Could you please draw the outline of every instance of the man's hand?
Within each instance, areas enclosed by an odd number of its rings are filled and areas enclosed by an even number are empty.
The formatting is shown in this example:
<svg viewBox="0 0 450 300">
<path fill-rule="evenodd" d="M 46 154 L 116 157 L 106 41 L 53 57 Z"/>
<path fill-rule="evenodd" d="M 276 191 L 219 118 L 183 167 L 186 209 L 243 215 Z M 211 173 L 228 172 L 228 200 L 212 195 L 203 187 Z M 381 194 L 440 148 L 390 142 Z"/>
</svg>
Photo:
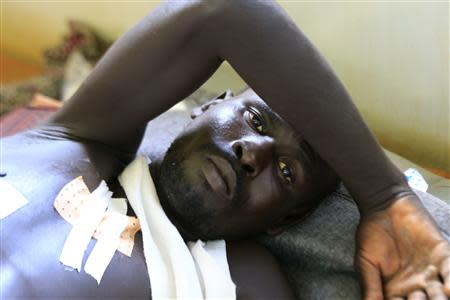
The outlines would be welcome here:
<svg viewBox="0 0 450 300">
<path fill-rule="evenodd" d="M 357 235 L 357 243 L 356 264 L 361 272 L 364 290 L 364 299 L 416 299 L 440 299 L 444 300 L 450 298 L 450 245 L 441 235 L 437 227 L 423 207 L 416 196 L 408 196 L 398 199 L 386 209 L 370 215 L 362 216 Z"/>
</svg>

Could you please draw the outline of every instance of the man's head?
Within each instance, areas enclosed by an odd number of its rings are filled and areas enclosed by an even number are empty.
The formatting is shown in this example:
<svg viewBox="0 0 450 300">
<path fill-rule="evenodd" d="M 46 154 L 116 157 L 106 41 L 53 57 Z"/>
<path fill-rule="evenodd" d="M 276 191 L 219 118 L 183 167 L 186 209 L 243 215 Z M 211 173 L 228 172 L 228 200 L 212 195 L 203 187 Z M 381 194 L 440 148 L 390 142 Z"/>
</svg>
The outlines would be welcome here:
<svg viewBox="0 0 450 300">
<path fill-rule="evenodd" d="M 304 140 L 263 101 L 249 89 L 235 97 L 226 97 L 213 100 L 192 112 L 193 119 L 171 145 L 160 167 L 157 186 L 162 205 L 169 217 L 184 234 L 191 238 L 213 239 L 220 238 L 232 239 L 257 233 L 267 230 L 274 232 L 295 224 L 315 208 L 322 198 L 336 188 L 337 177 Z"/>
</svg>

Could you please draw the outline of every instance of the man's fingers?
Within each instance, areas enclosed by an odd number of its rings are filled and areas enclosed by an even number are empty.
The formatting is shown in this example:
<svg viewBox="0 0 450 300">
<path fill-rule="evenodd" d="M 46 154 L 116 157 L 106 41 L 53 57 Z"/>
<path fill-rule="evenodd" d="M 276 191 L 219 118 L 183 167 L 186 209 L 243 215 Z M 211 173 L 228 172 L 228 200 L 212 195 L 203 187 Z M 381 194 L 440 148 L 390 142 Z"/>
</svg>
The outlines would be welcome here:
<svg viewBox="0 0 450 300">
<path fill-rule="evenodd" d="M 444 284 L 444 292 L 449 298 L 450 296 L 450 257 L 447 257 L 447 258 L 443 260 L 441 264 L 440 273 L 442 277 Z"/>
<path fill-rule="evenodd" d="M 426 291 L 430 300 L 446 300 L 448 299 L 446 295 L 444 294 L 443 287 L 442 283 L 437 280 L 433 280 L 428 283 L 426 287 Z"/>
<path fill-rule="evenodd" d="M 427 300 L 427 296 L 424 291 L 419 290 L 417 290 L 409 294 L 407 299 L 410 300 Z"/>
<path fill-rule="evenodd" d="M 381 277 L 378 268 L 377 268 L 365 259 L 360 257 L 358 261 L 359 268 L 362 279 L 362 281 L 364 292 L 364 300 L 379 300 L 383 299 L 383 291 Z"/>
</svg>

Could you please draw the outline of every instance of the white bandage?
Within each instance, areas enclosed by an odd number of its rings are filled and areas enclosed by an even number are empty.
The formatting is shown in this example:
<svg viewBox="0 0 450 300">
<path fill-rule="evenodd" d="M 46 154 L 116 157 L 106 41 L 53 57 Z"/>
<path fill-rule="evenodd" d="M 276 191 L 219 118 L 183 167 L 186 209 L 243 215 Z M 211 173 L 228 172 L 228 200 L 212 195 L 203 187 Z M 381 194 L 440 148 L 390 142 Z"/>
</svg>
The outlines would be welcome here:
<svg viewBox="0 0 450 300">
<path fill-rule="evenodd" d="M 65 265 L 71 267 L 80 271 L 84 253 L 96 229 L 103 217 L 112 195 L 104 181 L 102 181 L 96 190 L 89 195 L 87 200 L 81 208 L 80 217 L 74 225 L 65 243 L 59 260 Z"/>
<path fill-rule="evenodd" d="M 110 202 L 109 203 L 107 211 L 110 212 L 114 212 L 124 215 L 128 214 L 127 213 L 127 205 L 126 201 L 128 201 L 124 198 L 111 198 Z"/>
<path fill-rule="evenodd" d="M 102 237 L 97 242 L 94 248 L 90 254 L 86 263 L 84 270 L 96 279 L 98 284 L 99 284 L 104 273 L 120 243 L 120 235 L 124 230 L 128 223 L 128 218 L 126 215 L 108 210 L 110 214 L 104 225 Z"/>
<path fill-rule="evenodd" d="M 28 200 L 18 191 L 11 185 L 4 180 L 0 178 L 0 194 L 2 199 L 0 201 L 0 219 L 3 219 L 17 210 L 28 203 Z"/>
<path fill-rule="evenodd" d="M 64 186 L 58 194 L 54 202 L 54 206 L 57 212 L 68 222 L 73 225 L 79 220 L 81 208 L 85 201 L 89 200 L 90 191 L 84 182 L 82 176 L 79 176 Z M 136 232 L 140 230 L 140 224 L 136 217 L 128 217 L 128 222 L 127 226 L 120 236 L 120 243 L 118 249 L 121 253 L 130 257 L 134 246 L 134 239 Z M 108 218 L 109 212 L 114 211 L 125 215 L 127 211 L 127 203 L 126 199 L 120 198 L 121 199 L 111 198 L 108 209 L 93 236 L 97 240 L 101 239 L 104 231 L 104 224 Z"/>
</svg>

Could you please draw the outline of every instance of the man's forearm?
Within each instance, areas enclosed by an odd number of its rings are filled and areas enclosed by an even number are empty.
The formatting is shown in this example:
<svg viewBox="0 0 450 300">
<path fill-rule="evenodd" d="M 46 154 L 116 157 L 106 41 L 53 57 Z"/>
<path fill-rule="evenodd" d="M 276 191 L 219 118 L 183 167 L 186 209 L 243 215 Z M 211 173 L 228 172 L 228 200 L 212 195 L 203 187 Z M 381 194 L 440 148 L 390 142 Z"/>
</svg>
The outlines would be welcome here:
<svg viewBox="0 0 450 300">
<path fill-rule="evenodd" d="M 168 2 L 160 6 L 119 39 L 106 54 L 60 115 L 54 120 L 72 128 L 82 136 L 130 151 L 137 148 L 146 122 L 194 91 L 214 72 L 223 60 L 227 60 L 248 84 L 277 112 L 303 136 L 340 176 L 353 195 L 363 213 L 382 207 L 403 194 L 412 193 L 399 170 L 389 161 L 365 124 L 344 88 L 323 58 L 280 7 L 272 1 L 218 0 L 219 1 Z"/>
<path fill-rule="evenodd" d="M 223 22 L 216 25 L 222 33 L 219 50 L 221 54 L 265 101 L 297 130 L 332 167 L 342 179 L 351 192 L 362 212 L 379 209 L 385 206 L 396 198 L 412 193 L 402 174 L 388 159 L 363 120 L 345 89 L 325 60 L 282 9 L 273 2 L 234 1 L 233 5 L 228 6 L 228 12 L 224 14 Z M 227 30 L 231 23 L 240 30 Z"/>
</svg>

